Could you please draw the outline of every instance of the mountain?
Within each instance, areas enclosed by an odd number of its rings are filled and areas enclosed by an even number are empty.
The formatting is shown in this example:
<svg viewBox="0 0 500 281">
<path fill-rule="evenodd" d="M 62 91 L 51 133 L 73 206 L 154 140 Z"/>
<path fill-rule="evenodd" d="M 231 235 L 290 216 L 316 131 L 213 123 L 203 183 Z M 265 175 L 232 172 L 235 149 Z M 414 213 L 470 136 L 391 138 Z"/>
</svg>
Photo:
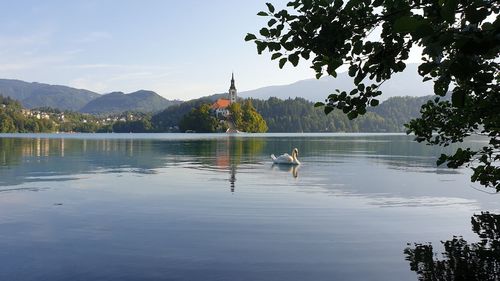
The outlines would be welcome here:
<svg viewBox="0 0 500 281">
<path fill-rule="evenodd" d="M 336 89 L 349 91 L 354 88 L 353 78 L 348 75 L 346 71 L 338 74 L 337 78 L 327 76 L 320 79 L 311 79 L 303 80 L 287 85 L 265 87 L 253 90 L 240 92 L 239 96 L 247 98 L 262 99 L 267 99 L 270 97 L 276 97 L 282 99 L 301 97 L 314 102 L 323 100 Z M 395 96 L 415 96 L 419 97 L 433 94 L 433 86 L 431 81 L 423 83 L 421 78 L 417 72 L 418 64 L 407 64 L 407 68 L 401 73 L 395 74 L 392 79 L 385 82 L 381 87 L 383 94 L 380 98 L 381 102 Z"/>
<path fill-rule="evenodd" d="M 63 110 L 71 110 L 75 111 L 80 109 L 90 101 L 100 96 L 99 94 L 87 90 L 71 88 L 66 86 L 52 85 L 35 82 L 31 83 L 18 80 L 4 79 L 0 79 L 0 95 L 7 96 L 20 101 L 23 106 L 27 108 L 48 107 L 57 108 Z"/>
<path fill-rule="evenodd" d="M 79 112 L 96 114 L 105 113 L 118 113 L 126 111 L 154 112 L 162 110 L 172 105 L 181 103 L 175 99 L 174 101 L 166 99 L 152 91 L 141 90 L 128 94 L 121 92 L 114 92 L 103 95 L 91 101 L 79 110 Z"/>
</svg>

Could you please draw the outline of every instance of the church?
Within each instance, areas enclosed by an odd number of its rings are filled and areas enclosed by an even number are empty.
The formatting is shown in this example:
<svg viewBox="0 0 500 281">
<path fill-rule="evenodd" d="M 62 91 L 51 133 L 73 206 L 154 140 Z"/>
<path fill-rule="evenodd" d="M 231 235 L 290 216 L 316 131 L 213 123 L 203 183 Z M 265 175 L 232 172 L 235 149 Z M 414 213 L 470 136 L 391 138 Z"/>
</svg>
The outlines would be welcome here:
<svg viewBox="0 0 500 281">
<path fill-rule="evenodd" d="M 212 104 L 211 109 L 214 113 L 214 115 L 218 118 L 225 118 L 229 115 L 229 111 L 228 107 L 233 103 L 237 102 L 237 91 L 235 86 L 234 73 L 232 73 L 231 83 L 228 94 L 228 98 L 221 98 Z"/>
</svg>

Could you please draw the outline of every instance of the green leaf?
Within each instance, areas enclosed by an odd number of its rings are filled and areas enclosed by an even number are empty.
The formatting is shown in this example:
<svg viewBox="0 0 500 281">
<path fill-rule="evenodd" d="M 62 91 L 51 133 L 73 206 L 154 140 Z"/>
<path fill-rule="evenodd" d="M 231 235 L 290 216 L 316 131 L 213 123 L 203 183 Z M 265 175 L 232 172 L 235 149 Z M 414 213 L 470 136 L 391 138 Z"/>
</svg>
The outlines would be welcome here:
<svg viewBox="0 0 500 281">
<path fill-rule="evenodd" d="M 326 105 L 322 102 L 316 102 L 314 105 L 314 107 L 321 107 Z"/>
<path fill-rule="evenodd" d="M 266 12 L 262 11 L 256 14 L 259 16 L 268 16 L 268 14 Z"/>
<path fill-rule="evenodd" d="M 308 51 L 302 51 L 301 54 L 302 57 L 307 60 L 310 58 L 310 52 Z"/>
<path fill-rule="evenodd" d="M 458 6 L 458 1 L 456 0 L 447 0 L 443 1 L 439 1 L 442 2 L 441 9 L 440 8 L 441 15 L 445 20 L 451 23 L 453 23 L 455 20 L 456 10 Z"/>
<path fill-rule="evenodd" d="M 282 53 L 276 52 L 278 53 L 274 53 L 271 58 L 271 60 L 274 60 L 282 56 Z"/>
<path fill-rule="evenodd" d="M 490 12 L 490 10 L 486 8 L 482 8 L 484 9 L 473 10 L 470 12 L 466 12 L 466 19 L 470 22 L 474 24 L 474 23 L 478 23 L 483 21 L 484 20 L 489 16 Z"/>
<path fill-rule="evenodd" d="M 299 60 L 299 56 L 296 54 L 291 54 L 288 57 L 288 59 L 292 64 L 295 68 L 298 64 Z"/>
<path fill-rule="evenodd" d="M 361 0 L 349 0 L 346 5 L 344 9 L 345 10 L 351 10 L 353 7 L 358 5 L 364 1 Z"/>
<path fill-rule="evenodd" d="M 408 33 L 416 31 L 416 29 L 420 26 L 424 24 L 427 24 L 427 21 L 422 18 L 414 16 L 402 16 L 395 21 L 394 26 L 394 31 L 398 32 L 399 33 Z"/>
<path fill-rule="evenodd" d="M 367 73 L 367 72 L 362 71 L 358 73 L 354 80 L 354 84 L 357 85 L 366 77 Z"/>
<path fill-rule="evenodd" d="M 276 19 L 272 19 L 268 21 L 268 26 L 270 27 L 274 25 L 277 21 Z"/>
<path fill-rule="evenodd" d="M 351 120 L 352 120 L 358 117 L 358 112 L 354 111 L 350 111 L 347 115 L 348 119 Z"/>
<path fill-rule="evenodd" d="M 262 53 L 266 48 L 266 44 L 263 42 L 259 41 L 255 41 L 255 42 L 257 46 L 257 50 L 258 54 L 262 54 Z"/>
<path fill-rule="evenodd" d="M 288 51 L 292 51 L 294 48 L 295 47 L 294 44 L 290 42 L 287 42 L 281 45 Z"/>
<path fill-rule="evenodd" d="M 272 13 L 274 13 L 275 9 L 273 5 L 270 3 L 266 3 L 267 6 L 269 11 Z"/>
<path fill-rule="evenodd" d="M 327 115 L 335 109 L 331 106 L 325 106 L 324 109 L 324 113 Z"/>
<path fill-rule="evenodd" d="M 279 68 L 281 69 L 283 68 L 285 64 L 288 60 L 287 58 L 281 58 L 279 62 Z"/>
<path fill-rule="evenodd" d="M 267 28 L 263 28 L 259 31 L 262 36 L 269 37 L 270 34 L 268 29 Z"/>
<path fill-rule="evenodd" d="M 379 102 L 380 101 L 376 99 L 372 99 L 370 102 L 370 106 L 374 107 L 377 106 L 378 106 Z"/>
<path fill-rule="evenodd" d="M 350 77 L 354 77 L 355 76 L 358 69 L 359 68 L 355 65 L 352 65 L 349 67 L 348 74 Z"/>
<path fill-rule="evenodd" d="M 465 102 L 465 91 L 455 90 L 452 94 L 452 105 L 459 108 L 464 106 Z"/>
<path fill-rule="evenodd" d="M 441 155 L 437 161 L 436 163 L 438 167 L 439 166 L 446 162 L 447 160 L 447 155 L 443 154 L 441 154 Z"/>
<path fill-rule="evenodd" d="M 426 22 L 425 22 L 420 25 L 416 27 L 415 31 L 411 33 L 413 37 L 414 40 L 419 39 L 428 36 L 432 35 L 434 31 L 431 25 Z"/>
<path fill-rule="evenodd" d="M 356 41 L 353 45 L 352 52 L 357 55 L 359 55 L 362 51 L 363 48 L 363 44 L 361 40 Z"/>
<path fill-rule="evenodd" d="M 244 41 L 245 39 L 245 41 L 249 41 L 257 39 L 255 35 L 250 33 L 248 33 L 245 37 Z"/>
</svg>

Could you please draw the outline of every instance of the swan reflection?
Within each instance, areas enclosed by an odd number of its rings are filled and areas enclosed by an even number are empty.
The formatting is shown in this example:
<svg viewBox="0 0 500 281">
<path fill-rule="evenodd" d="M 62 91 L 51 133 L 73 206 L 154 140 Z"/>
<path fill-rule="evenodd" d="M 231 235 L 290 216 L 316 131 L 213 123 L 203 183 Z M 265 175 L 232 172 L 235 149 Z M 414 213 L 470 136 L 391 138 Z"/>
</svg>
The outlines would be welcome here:
<svg viewBox="0 0 500 281">
<path fill-rule="evenodd" d="M 300 166 L 296 165 L 286 165 L 274 164 L 270 167 L 274 170 L 277 170 L 291 173 L 294 178 L 297 178 L 298 176 L 298 171 Z"/>
</svg>

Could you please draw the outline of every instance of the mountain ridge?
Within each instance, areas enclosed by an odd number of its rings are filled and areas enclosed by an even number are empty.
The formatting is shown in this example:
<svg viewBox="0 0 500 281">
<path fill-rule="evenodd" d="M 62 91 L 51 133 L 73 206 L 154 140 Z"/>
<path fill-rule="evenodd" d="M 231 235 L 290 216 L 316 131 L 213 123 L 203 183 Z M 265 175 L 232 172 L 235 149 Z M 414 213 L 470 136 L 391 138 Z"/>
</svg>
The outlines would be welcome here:
<svg viewBox="0 0 500 281">
<path fill-rule="evenodd" d="M 106 113 L 117 113 L 126 111 L 155 112 L 162 110 L 172 105 L 180 103 L 178 100 L 168 100 L 153 91 L 145 90 L 139 90 L 134 92 L 126 94 L 122 92 L 112 92 L 101 96 L 91 101 L 84 106 L 79 111 L 83 113 L 99 114 Z"/>
<path fill-rule="evenodd" d="M 340 72 L 336 78 L 329 76 L 325 76 L 319 79 L 314 78 L 297 81 L 293 83 L 284 85 L 276 85 L 263 87 L 252 90 L 243 91 L 237 94 L 244 98 L 267 99 L 273 96 L 282 99 L 301 97 L 313 102 L 324 101 L 326 97 L 337 89 L 349 91 L 355 87 L 353 83 L 353 78 L 349 76 L 347 72 Z M 433 94 L 433 88 L 432 83 L 422 83 L 422 77 L 418 75 L 418 64 L 407 64 L 407 68 L 403 72 L 395 74 L 391 80 L 387 80 L 380 88 L 383 93 L 379 98 L 381 102 L 395 96 L 412 96 L 419 97 Z M 371 81 L 365 81 L 366 84 Z"/>
<path fill-rule="evenodd" d="M 142 90 L 127 94 L 120 92 L 113 92 L 102 95 L 88 90 L 59 85 L 53 85 L 36 82 L 28 82 L 12 79 L 0 79 L 0 95 L 7 96 L 20 101 L 22 105 L 28 108 L 45 107 L 50 107 L 62 110 L 69 110 L 96 114 L 129 111 L 155 112 L 160 111 L 172 105 L 180 104 L 181 100 L 169 100 L 152 91 Z M 266 100 L 271 97 L 283 99 L 300 97 L 313 102 L 323 100 L 336 89 L 349 90 L 354 87 L 352 79 L 346 72 L 342 72 L 335 78 L 328 76 L 318 79 L 309 79 L 301 80 L 285 85 L 273 85 L 237 93 L 240 97 Z M 381 102 L 395 96 L 410 96 L 419 97 L 433 94 L 432 83 L 423 83 L 417 71 L 418 64 L 408 64 L 406 69 L 401 73 L 395 74 L 393 78 L 385 82 L 381 87 L 383 94 L 378 98 Z M 219 97 L 224 97 L 223 93 L 200 98 L 199 99 Z"/>
<path fill-rule="evenodd" d="M 127 111 L 155 112 L 162 110 L 171 105 L 180 103 L 180 100 L 168 100 L 153 91 L 145 90 L 140 90 L 132 93 L 126 94 L 122 92 L 113 92 L 103 95 L 84 89 L 79 89 L 62 85 L 54 85 L 37 82 L 28 82 L 16 79 L 0 79 L 0 95 L 18 100 L 24 107 L 31 109 L 35 108 L 48 107 L 56 109 L 98 114 L 101 113 L 115 113 Z M 113 101 L 110 104 L 109 100 Z"/>
<path fill-rule="evenodd" d="M 78 110 L 90 101 L 100 96 L 98 93 L 83 89 L 78 89 L 61 85 L 54 85 L 36 82 L 30 82 L 14 79 L 0 79 L 0 94 L 20 101 L 22 105 L 27 108 L 46 107 L 50 107 L 74 111 Z"/>
</svg>

